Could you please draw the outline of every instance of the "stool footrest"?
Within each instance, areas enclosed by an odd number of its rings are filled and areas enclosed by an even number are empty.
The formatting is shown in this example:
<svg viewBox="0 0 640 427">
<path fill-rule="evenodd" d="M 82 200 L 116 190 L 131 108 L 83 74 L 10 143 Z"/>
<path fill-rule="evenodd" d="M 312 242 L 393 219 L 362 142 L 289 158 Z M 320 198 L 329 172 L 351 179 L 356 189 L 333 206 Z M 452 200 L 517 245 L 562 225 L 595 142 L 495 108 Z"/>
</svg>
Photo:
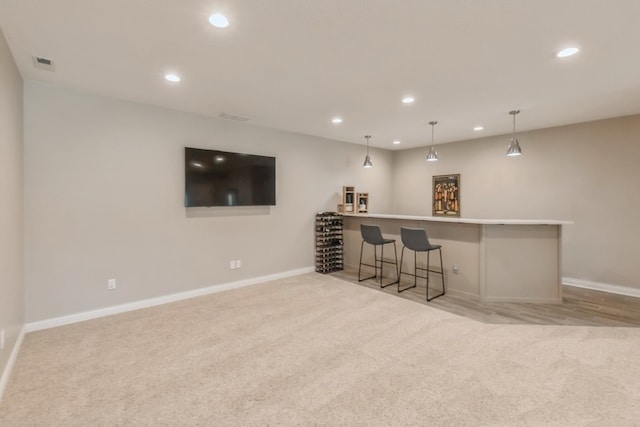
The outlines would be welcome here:
<svg viewBox="0 0 640 427">
<path fill-rule="evenodd" d="M 398 293 L 400 293 L 402 292 L 416 287 L 417 285 L 415 284 L 406 288 L 402 289 L 400 287 L 400 281 L 398 281 Z"/>
<path fill-rule="evenodd" d="M 437 274 L 443 275 L 443 273 L 442 271 L 429 269 L 427 268 L 417 267 L 414 269 L 418 270 L 431 272 Z M 412 274 L 410 273 L 401 273 L 404 274 Z M 426 277 L 419 276 L 419 277 L 426 278 Z"/>
</svg>

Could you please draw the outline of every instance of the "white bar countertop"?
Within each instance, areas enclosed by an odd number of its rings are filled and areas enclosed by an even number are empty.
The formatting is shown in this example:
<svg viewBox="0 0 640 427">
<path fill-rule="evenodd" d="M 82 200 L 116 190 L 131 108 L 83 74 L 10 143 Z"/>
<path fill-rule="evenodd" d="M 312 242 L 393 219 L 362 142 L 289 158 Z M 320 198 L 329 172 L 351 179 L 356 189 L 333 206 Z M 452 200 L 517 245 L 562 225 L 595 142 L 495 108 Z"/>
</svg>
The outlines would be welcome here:
<svg viewBox="0 0 640 427">
<path fill-rule="evenodd" d="M 421 221 L 445 222 L 454 223 L 490 225 L 566 225 L 573 224 L 573 221 L 557 220 L 531 219 L 479 219 L 455 217 L 447 217 L 419 216 L 392 214 L 377 214 L 373 213 L 365 214 L 353 214 L 343 213 L 342 215 L 346 217 L 391 219 Z"/>
</svg>

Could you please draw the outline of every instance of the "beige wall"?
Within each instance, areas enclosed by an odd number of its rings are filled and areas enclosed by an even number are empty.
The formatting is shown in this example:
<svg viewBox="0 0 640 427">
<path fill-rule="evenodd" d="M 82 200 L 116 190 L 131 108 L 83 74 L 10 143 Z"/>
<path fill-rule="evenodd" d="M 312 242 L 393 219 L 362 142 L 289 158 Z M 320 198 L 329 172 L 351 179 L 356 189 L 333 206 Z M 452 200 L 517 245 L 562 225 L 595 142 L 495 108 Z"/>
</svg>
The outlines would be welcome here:
<svg viewBox="0 0 640 427">
<path fill-rule="evenodd" d="M 0 231 L 1 235 L 0 242 L 0 330 L 5 329 L 6 340 L 4 349 L 0 350 L 0 377 L 5 370 L 12 350 L 24 324 L 23 241 L 23 135 L 22 131 L 23 121 L 23 83 L 3 34 L 0 29 Z"/>
<path fill-rule="evenodd" d="M 555 219 L 576 221 L 574 225 L 563 227 L 563 276 L 605 284 L 618 285 L 640 289 L 640 264 L 637 259 L 640 249 L 639 228 L 637 218 L 640 211 L 640 166 L 640 115 L 521 133 L 517 135 L 525 155 L 518 158 L 505 157 L 510 135 L 438 145 L 440 161 L 432 163 L 425 162 L 427 147 L 397 152 L 394 158 L 393 214 L 431 215 L 431 181 L 433 175 L 461 173 L 461 216 L 472 218 Z"/>
<path fill-rule="evenodd" d="M 334 209 L 341 200 L 342 185 L 355 185 L 358 191 L 370 191 L 371 207 L 377 211 L 391 211 L 392 152 L 375 150 L 371 153 L 376 166 L 369 170 L 361 167 L 366 147 L 256 127 L 227 120 L 204 117 L 58 89 L 27 82 L 25 88 L 25 276 L 27 290 L 27 321 L 36 321 L 194 289 L 314 266 L 314 213 Z M 273 156 L 277 157 L 277 206 L 267 209 L 234 210 L 232 215 L 224 215 L 222 208 L 184 209 L 184 145 Z M 242 269 L 229 270 L 229 260 L 242 259 Z M 117 278 L 117 290 L 108 291 L 106 285 L 109 278 Z"/>
<path fill-rule="evenodd" d="M 424 160 L 428 147 L 395 152 L 372 150 L 375 166 L 372 170 L 361 169 L 364 147 L 173 111 L 63 90 L 28 82 L 25 86 L 25 275 L 28 321 L 41 320 L 188 290 L 313 266 L 313 213 L 336 208 L 343 184 L 355 185 L 357 191 L 370 191 L 371 212 L 430 215 L 431 177 L 439 174 L 462 173 L 462 216 L 476 218 L 572 219 L 576 224 L 564 227 L 563 276 L 589 281 L 640 288 L 640 264 L 634 259 L 640 248 L 634 218 L 640 210 L 640 193 L 634 187 L 640 180 L 639 159 L 640 115 L 522 133 L 518 135 L 525 154 L 520 158 L 505 157 L 509 135 L 439 145 L 440 161 L 429 165 Z M 184 145 L 276 156 L 278 164 L 278 206 L 268 209 L 234 210 L 232 216 L 219 209 L 184 209 L 183 204 L 183 149 Z M 231 259 L 242 259 L 244 268 L 230 271 L 228 264 Z M 106 291 L 106 279 L 117 278 L 118 290 Z"/>
</svg>

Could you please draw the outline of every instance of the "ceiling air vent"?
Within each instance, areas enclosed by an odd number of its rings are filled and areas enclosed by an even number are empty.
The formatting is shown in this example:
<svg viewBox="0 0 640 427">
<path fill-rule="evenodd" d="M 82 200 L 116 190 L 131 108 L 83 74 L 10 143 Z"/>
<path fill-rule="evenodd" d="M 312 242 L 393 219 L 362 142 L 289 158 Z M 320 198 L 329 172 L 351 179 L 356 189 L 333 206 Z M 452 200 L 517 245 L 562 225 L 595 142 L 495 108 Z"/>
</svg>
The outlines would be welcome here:
<svg viewBox="0 0 640 427">
<path fill-rule="evenodd" d="M 223 113 L 219 115 L 219 117 L 232 120 L 241 121 L 246 121 L 250 120 L 246 117 L 231 114 L 225 113 Z"/>
<path fill-rule="evenodd" d="M 50 71 L 54 71 L 55 69 L 54 65 L 53 60 L 46 58 L 37 56 L 33 56 L 33 63 L 36 68 L 45 70 Z"/>
</svg>

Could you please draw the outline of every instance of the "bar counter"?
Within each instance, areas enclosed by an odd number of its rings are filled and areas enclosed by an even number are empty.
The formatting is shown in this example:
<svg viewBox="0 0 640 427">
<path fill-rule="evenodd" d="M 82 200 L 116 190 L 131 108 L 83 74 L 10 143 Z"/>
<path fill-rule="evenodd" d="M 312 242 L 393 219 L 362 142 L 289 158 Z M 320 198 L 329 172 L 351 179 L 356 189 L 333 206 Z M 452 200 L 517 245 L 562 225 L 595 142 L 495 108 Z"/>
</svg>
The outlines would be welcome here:
<svg viewBox="0 0 640 427">
<path fill-rule="evenodd" d="M 384 236 L 395 239 L 399 263 L 402 246 L 399 227 L 405 226 L 425 229 L 432 244 L 441 244 L 447 293 L 464 295 L 485 302 L 512 302 L 557 303 L 562 302 L 561 283 L 561 256 L 562 226 L 572 224 L 570 221 L 554 220 L 488 219 L 476 219 L 452 217 L 436 217 L 384 214 L 344 214 L 344 262 L 346 268 L 357 271 L 362 239 L 360 231 L 360 223 L 379 225 Z M 404 271 L 412 270 L 413 255 L 405 257 Z M 388 245 L 385 250 L 386 260 L 393 252 Z M 392 271 L 392 267 L 386 267 L 385 276 Z M 372 257 L 372 251 L 364 253 Z M 436 255 L 431 261 L 438 260 Z"/>
</svg>

